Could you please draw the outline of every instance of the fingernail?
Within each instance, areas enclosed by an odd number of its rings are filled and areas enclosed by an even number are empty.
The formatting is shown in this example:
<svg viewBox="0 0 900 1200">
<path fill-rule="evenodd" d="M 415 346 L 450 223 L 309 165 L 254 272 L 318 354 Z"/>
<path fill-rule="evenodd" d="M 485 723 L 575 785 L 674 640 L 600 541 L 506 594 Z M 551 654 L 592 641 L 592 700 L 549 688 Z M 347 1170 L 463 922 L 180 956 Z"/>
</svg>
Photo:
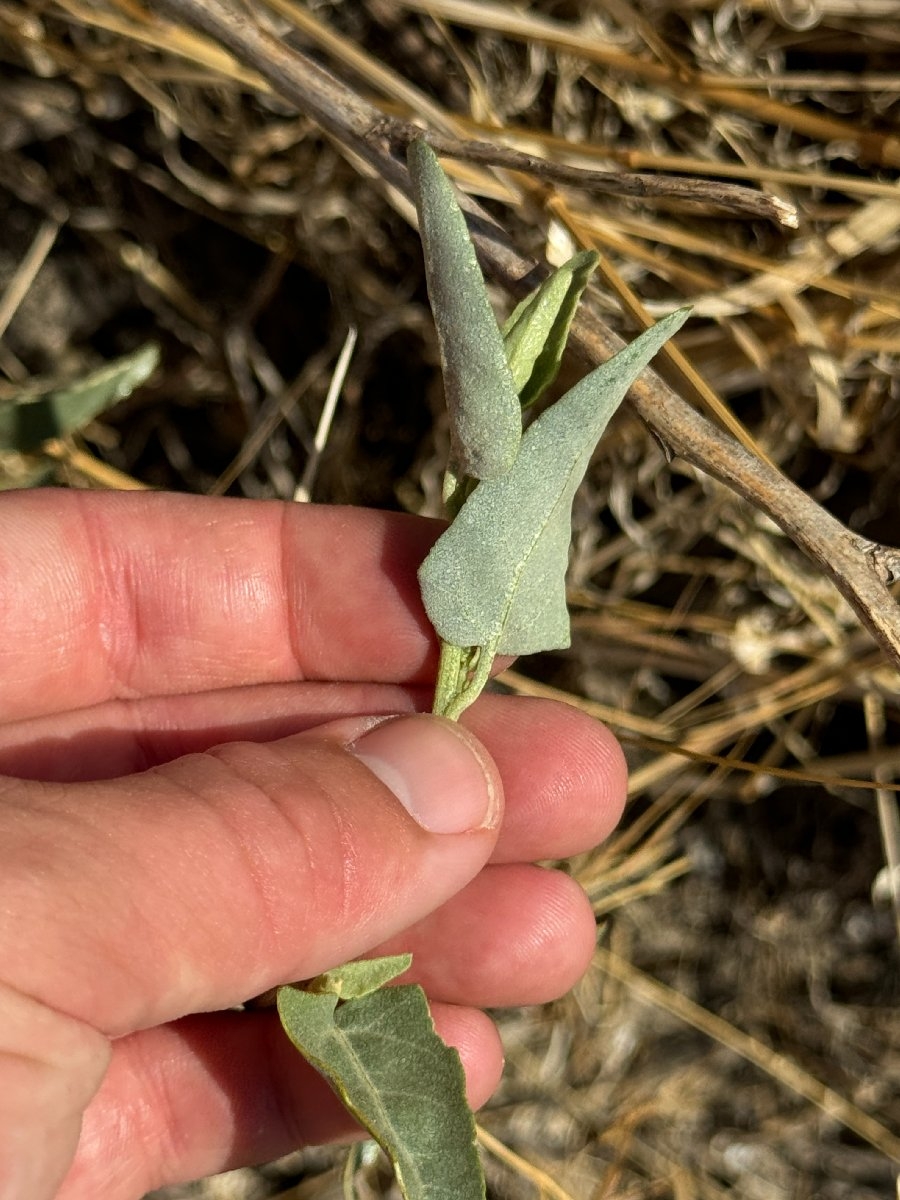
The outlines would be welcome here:
<svg viewBox="0 0 900 1200">
<path fill-rule="evenodd" d="M 455 723 L 436 717 L 420 715 L 393 719 L 380 724 L 349 745 L 348 749 L 386 785 L 420 826 L 432 833 L 460 833 L 493 826 L 497 818 L 500 805 L 494 772 L 477 742 Z"/>
</svg>

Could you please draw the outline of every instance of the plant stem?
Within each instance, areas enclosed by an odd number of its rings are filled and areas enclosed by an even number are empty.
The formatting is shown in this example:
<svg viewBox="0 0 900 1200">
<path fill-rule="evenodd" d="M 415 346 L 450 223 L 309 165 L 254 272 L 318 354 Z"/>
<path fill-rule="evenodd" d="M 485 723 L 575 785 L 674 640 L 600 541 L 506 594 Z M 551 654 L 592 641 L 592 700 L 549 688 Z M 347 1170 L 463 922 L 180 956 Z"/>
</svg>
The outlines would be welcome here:
<svg viewBox="0 0 900 1200">
<path fill-rule="evenodd" d="M 455 721 L 478 698 L 489 678 L 495 652 L 494 647 L 458 647 L 442 641 L 432 712 Z"/>
<path fill-rule="evenodd" d="M 880 644 L 894 667 L 900 666 L 900 608 L 888 586 L 896 568 L 896 551 L 846 529 L 809 495 L 763 461 L 750 454 L 678 396 L 655 374 L 648 370 L 629 392 L 631 404 L 668 451 L 712 475 L 767 514 L 827 573 Z M 408 196 L 411 190 L 408 174 L 393 151 L 393 143 L 422 133 L 400 121 L 389 118 L 315 62 L 253 21 L 249 14 L 219 0 L 159 0 L 153 8 L 206 33 L 265 78 L 276 94 L 291 102 L 372 167 L 373 171 Z M 487 277 L 519 298 L 526 290 L 535 263 L 523 257 L 478 204 L 467 200 L 463 211 L 478 219 L 472 233 Z M 582 306 L 573 324 L 573 344 L 594 366 L 622 348 L 621 340 L 602 321 L 592 305 Z M 891 162 L 899 159 L 896 136 L 867 135 L 877 156 Z M 784 107 L 784 113 L 800 113 L 799 106 Z"/>
</svg>

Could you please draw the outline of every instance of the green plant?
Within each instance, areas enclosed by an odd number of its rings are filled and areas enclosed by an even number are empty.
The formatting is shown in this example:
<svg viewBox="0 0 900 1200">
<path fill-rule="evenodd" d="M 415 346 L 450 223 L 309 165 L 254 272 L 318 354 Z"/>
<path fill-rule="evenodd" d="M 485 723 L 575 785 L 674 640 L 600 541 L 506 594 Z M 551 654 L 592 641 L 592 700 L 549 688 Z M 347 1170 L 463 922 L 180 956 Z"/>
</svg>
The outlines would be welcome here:
<svg viewBox="0 0 900 1200">
<path fill-rule="evenodd" d="M 574 313 L 598 257 L 590 252 L 577 254 L 518 306 L 501 329 L 496 322 L 463 217 L 450 184 L 426 142 L 413 141 L 408 154 L 424 251 L 428 286 L 439 341 L 451 429 L 451 450 L 443 492 L 451 522 L 422 565 L 419 575 L 423 603 L 442 644 L 433 712 L 456 720 L 487 683 L 495 654 L 515 655 L 568 646 L 570 634 L 565 591 L 572 499 L 607 423 L 641 370 L 687 318 L 687 308 L 672 314 L 592 372 L 523 429 L 523 414 L 555 380 Z M 474 1200 L 485 1192 L 459 1058 L 436 1037 L 422 990 L 415 986 L 383 987 L 409 967 L 409 956 L 349 964 L 308 983 L 279 988 L 277 1002 L 283 1025 L 297 1048 L 329 1079 L 342 1099 L 388 1154 L 407 1200 Z"/>
<path fill-rule="evenodd" d="M 54 459 L 44 450 L 47 443 L 79 432 L 94 419 L 129 395 L 151 376 L 159 361 L 160 351 L 156 343 L 147 343 L 136 351 L 106 363 L 97 369 L 73 379 L 59 380 L 31 379 L 28 383 L 14 388 L 9 396 L 0 396 L 0 456 L 13 453 L 18 459 L 16 473 L 8 478 L 0 467 L 0 488 L 40 486 L 50 478 L 55 468 Z"/>
</svg>

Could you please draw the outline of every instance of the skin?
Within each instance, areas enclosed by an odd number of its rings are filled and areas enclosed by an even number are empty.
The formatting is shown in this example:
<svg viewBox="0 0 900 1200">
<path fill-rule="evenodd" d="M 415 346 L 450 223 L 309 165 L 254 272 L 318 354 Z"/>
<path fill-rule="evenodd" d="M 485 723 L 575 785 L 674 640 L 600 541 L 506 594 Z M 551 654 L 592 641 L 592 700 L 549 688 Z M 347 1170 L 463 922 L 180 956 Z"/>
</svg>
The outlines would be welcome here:
<svg viewBox="0 0 900 1200">
<path fill-rule="evenodd" d="M 303 1144 L 350 1138 L 358 1133 L 326 1086 L 288 1044 L 271 1010 L 235 1011 L 236 1006 L 278 984 L 312 975 L 355 956 L 413 951 L 412 979 L 427 990 L 439 1033 L 462 1054 L 471 1103 L 483 1103 L 499 1080 L 503 1050 L 483 1007 L 543 1002 L 567 991 L 586 969 L 595 939 L 589 902 L 570 877 L 532 864 L 585 851 L 604 839 L 620 815 L 626 782 L 622 754 L 609 732 L 572 709 L 544 701 L 485 695 L 455 728 L 426 715 L 436 660 L 434 637 L 419 602 L 414 572 L 441 527 L 430 521 L 362 510 L 170 496 L 38 491 L 0 495 L 0 926 L 0 1200 L 135 1198 L 156 1187 L 279 1156 Z M 492 816 L 461 832 L 426 832 L 359 755 L 384 741 L 385 736 L 418 771 L 436 775 L 427 789 L 441 820 L 494 803 Z"/>
</svg>

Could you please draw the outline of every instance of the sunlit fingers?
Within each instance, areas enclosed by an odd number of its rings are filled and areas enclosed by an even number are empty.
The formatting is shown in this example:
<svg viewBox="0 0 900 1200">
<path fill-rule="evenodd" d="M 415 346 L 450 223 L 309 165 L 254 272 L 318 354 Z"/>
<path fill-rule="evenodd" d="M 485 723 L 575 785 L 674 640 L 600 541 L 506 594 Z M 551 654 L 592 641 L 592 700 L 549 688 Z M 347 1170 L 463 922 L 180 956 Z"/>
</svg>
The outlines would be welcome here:
<svg viewBox="0 0 900 1200">
<path fill-rule="evenodd" d="M 413 968 L 404 979 L 419 982 L 433 999 L 482 1007 L 497 1007 L 546 1002 L 568 991 L 585 972 L 595 945 L 595 922 L 588 900 L 578 885 L 565 874 L 525 864 L 489 866 L 461 892 L 434 913 L 378 949 L 377 954 L 413 952 Z"/>
<path fill-rule="evenodd" d="M 274 1010 L 200 1015 L 121 1039 L 115 1043 L 112 1063 L 100 1091 L 86 1113 L 78 1155 L 57 1200 L 131 1200 L 154 1188 L 281 1156 L 303 1145 L 353 1139 L 361 1133 L 324 1081 L 308 1066 L 284 1035 Z M 436 1004 L 432 1010 L 439 1035 L 459 1050 L 466 1072 L 470 1103 L 483 1104 L 497 1085 L 502 1065 L 502 1050 L 494 1024 L 482 1012 Z"/>
</svg>

